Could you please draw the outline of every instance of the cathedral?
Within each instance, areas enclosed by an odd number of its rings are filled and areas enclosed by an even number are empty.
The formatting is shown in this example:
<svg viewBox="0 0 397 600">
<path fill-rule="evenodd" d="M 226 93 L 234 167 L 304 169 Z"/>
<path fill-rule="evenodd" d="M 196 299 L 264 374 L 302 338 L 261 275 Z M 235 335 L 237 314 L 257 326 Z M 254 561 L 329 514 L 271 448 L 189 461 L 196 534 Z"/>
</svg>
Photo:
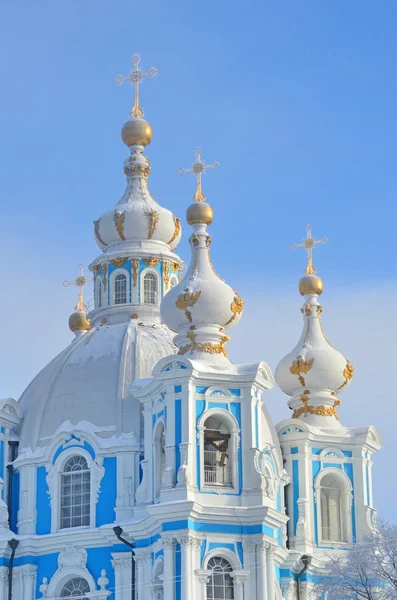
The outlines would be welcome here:
<svg viewBox="0 0 397 600">
<path fill-rule="evenodd" d="M 137 54 L 128 77 L 118 76 L 117 82 L 129 81 L 135 87 L 135 103 L 120 135 L 128 149 L 124 167 L 127 184 L 120 201 L 94 221 L 94 236 L 100 252 L 90 265 L 94 288 L 94 304 L 87 309 L 82 292 L 88 279 L 81 268 L 75 283 L 79 299 L 69 322 L 73 341 L 40 372 L 17 401 L 9 397 L 0 401 L 0 600 L 59 600 L 63 598 L 102 600 L 288 600 L 316 598 L 316 586 L 325 578 L 324 564 L 331 553 L 341 554 L 372 531 L 377 520 L 372 498 L 372 454 L 382 446 L 375 426 L 344 427 L 338 416 L 339 397 L 353 378 L 353 364 L 328 341 L 322 322 L 322 281 L 313 265 L 312 251 L 318 243 L 309 225 L 302 246 L 307 252 L 307 265 L 300 281 L 302 334 L 294 349 L 281 359 L 274 374 L 266 363 L 234 364 L 228 356 L 228 340 L 243 313 L 244 303 L 238 292 L 219 276 L 211 257 L 213 211 L 202 189 L 202 173 L 218 163 L 205 163 L 198 148 L 190 172 L 196 177 L 193 203 L 187 202 L 186 217 L 191 254 L 187 267 L 175 251 L 182 236 L 181 220 L 154 200 L 147 185 L 151 167 L 145 152 L 152 139 L 152 128 L 144 116 L 139 97 L 140 83 L 156 74 L 155 68 L 143 71 Z M 287 396 L 286 419 L 274 425 L 267 410 L 267 392 L 276 384 Z"/>
</svg>

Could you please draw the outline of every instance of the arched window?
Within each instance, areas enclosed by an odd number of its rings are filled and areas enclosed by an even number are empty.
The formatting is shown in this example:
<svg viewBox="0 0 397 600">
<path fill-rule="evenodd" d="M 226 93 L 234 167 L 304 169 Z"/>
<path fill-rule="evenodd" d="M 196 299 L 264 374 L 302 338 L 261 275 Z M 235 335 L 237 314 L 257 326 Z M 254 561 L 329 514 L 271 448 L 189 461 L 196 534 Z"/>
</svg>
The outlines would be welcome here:
<svg viewBox="0 0 397 600">
<path fill-rule="evenodd" d="M 161 491 L 162 479 L 166 464 L 165 445 L 165 433 L 164 424 L 160 422 L 157 427 L 155 433 L 155 437 L 154 441 L 155 445 L 155 496 L 158 497 Z"/>
<path fill-rule="evenodd" d="M 229 562 L 225 559 L 221 557 L 212 557 L 208 562 L 207 569 L 211 571 L 210 577 L 207 583 L 207 600 L 234 600 L 234 586 L 233 579 L 231 575 L 233 569 Z"/>
<path fill-rule="evenodd" d="M 350 492 L 343 477 L 338 476 L 336 472 L 331 472 L 324 475 L 321 480 L 319 489 L 320 501 L 321 523 L 321 537 L 323 542 L 348 542 L 349 511 L 348 507 L 349 503 Z"/>
<path fill-rule="evenodd" d="M 73 527 L 86 526 L 90 526 L 90 471 L 86 459 L 82 456 L 73 456 L 65 464 L 61 477 L 61 501 L 60 524 L 60 529 Z"/>
<path fill-rule="evenodd" d="M 102 307 L 103 301 L 103 287 L 101 279 L 98 280 L 97 291 L 97 307 L 100 308 Z"/>
<path fill-rule="evenodd" d="M 212 415 L 206 419 L 204 426 L 204 484 L 213 485 L 232 486 L 232 481 L 231 449 L 230 444 L 231 436 L 228 424 L 221 416 L 216 415 Z"/>
<path fill-rule="evenodd" d="M 157 298 L 158 294 L 157 285 L 157 278 L 155 274 L 151 272 L 145 274 L 143 281 L 144 294 L 144 304 L 157 304 Z"/>
<path fill-rule="evenodd" d="M 121 273 L 121 274 L 117 275 L 114 281 L 114 304 L 127 304 L 127 279 L 126 275 Z"/>
<path fill-rule="evenodd" d="M 84 596 L 91 591 L 88 582 L 84 579 L 80 577 L 76 577 L 68 581 L 63 587 L 60 596 L 62 598 L 70 598 L 78 596 Z"/>
</svg>

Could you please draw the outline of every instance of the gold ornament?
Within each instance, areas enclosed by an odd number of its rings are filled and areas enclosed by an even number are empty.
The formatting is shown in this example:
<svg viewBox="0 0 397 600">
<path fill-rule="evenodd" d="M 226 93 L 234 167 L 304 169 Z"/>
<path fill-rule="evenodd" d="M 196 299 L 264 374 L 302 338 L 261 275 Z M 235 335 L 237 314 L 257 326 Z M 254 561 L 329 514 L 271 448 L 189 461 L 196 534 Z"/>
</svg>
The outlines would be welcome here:
<svg viewBox="0 0 397 600">
<path fill-rule="evenodd" d="M 185 311 L 185 314 L 189 322 L 192 322 L 192 317 L 191 313 L 188 309 L 188 307 L 193 307 L 199 298 L 201 294 L 201 290 L 191 293 L 190 292 L 186 292 L 179 295 L 175 303 L 176 307 L 181 310 Z"/>
<path fill-rule="evenodd" d="M 293 413 L 292 418 L 299 418 L 303 414 L 314 414 L 322 416 L 334 416 L 338 420 L 340 419 L 336 411 L 336 407 L 340 405 L 340 399 L 336 398 L 332 407 L 326 407 L 322 405 L 317 407 L 308 404 L 309 400 L 309 396 L 306 393 L 301 395 L 300 399 L 303 403 L 303 406 L 298 409 L 295 409 Z"/>
<path fill-rule="evenodd" d="M 125 240 L 124 230 L 125 218 L 126 217 L 125 212 L 119 212 L 116 210 L 113 217 L 116 229 L 117 232 L 121 240 Z"/>
<path fill-rule="evenodd" d="M 181 348 L 178 353 L 179 355 L 183 355 L 190 351 L 192 355 L 194 351 L 201 352 L 205 352 L 211 354 L 223 354 L 226 358 L 228 357 L 227 352 L 224 346 L 230 339 L 227 335 L 223 336 L 219 344 L 205 343 L 200 343 L 196 342 L 196 334 L 191 330 L 187 332 L 186 336 L 190 341 L 191 343 Z"/>
<path fill-rule="evenodd" d="M 170 263 L 172 268 L 175 274 L 180 269 L 180 265 L 178 263 L 174 262 L 172 263 Z"/>
<path fill-rule="evenodd" d="M 151 257 L 148 259 L 143 259 L 145 263 L 148 267 L 154 267 L 158 265 L 161 259 L 159 259 L 155 257 Z"/>
<path fill-rule="evenodd" d="M 230 307 L 233 314 L 231 318 L 229 320 L 225 325 L 226 326 L 233 322 L 236 318 L 239 313 L 240 315 L 243 310 L 244 306 L 244 302 L 243 300 L 235 290 L 234 292 L 235 294 L 233 302 L 232 302 Z"/>
<path fill-rule="evenodd" d="M 169 282 L 169 263 L 166 261 L 164 261 L 163 264 L 163 268 L 164 284 L 165 290 L 168 290 Z"/>
<path fill-rule="evenodd" d="M 94 234 L 97 240 L 101 245 L 106 246 L 106 244 L 105 242 L 100 235 L 99 230 L 99 228 L 100 220 L 97 220 L 93 222 L 94 224 Z"/>
<path fill-rule="evenodd" d="M 69 321 L 69 327 L 72 332 L 81 331 L 89 331 L 91 326 L 90 327 L 90 322 L 87 318 L 85 312 L 75 312 L 70 316 Z"/>
<path fill-rule="evenodd" d="M 310 316 L 312 313 L 312 306 L 310 305 L 305 305 L 304 310 L 306 316 Z"/>
<path fill-rule="evenodd" d="M 102 318 L 101 323 L 102 326 L 106 324 L 107 322 L 107 318 L 103 317 L 105 318 Z"/>
<path fill-rule="evenodd" d="M 108 264 L 106 263 L 104 263 L 100 266 L 102 266 L 103 282 L 104 287 L 104 291 L 106 291 L 107 287 L 107 280 Z"/>
<path fill-rule="evenodd" d="M 169 241 L 168 242 L 169 247 L 175 240 L 178 236 L 181 229 L 181 219 L 173 215 L 174 227 L 174 231 L 173 235 Z"/>
<path fill-rule="evenodd" d="M 340 390 L 346 386 L 352 378 L 354 373 L 354 367 L 348 360 L 345 367 L 345 368 L 343 372 L 343 375 L 345 379 L 344 383 L 337 389 Z"/>
<path fill-rule="evenodd" d="M 148 221 L 149 226 L 148 237 L 147 239 L 151 239 L 154 233 L 157 224 L 159 219 L 159 213 L 155 210 L 153 210 L 149 212 L 146 212 L 146 214 Z"/>
<path fill-rule="evenodd" d="M 302 373 L 306 374 L 310 371 L 312 367 L 314 362 L 314 358 L 307 361 L 302 358 L 303 357 L 298 357 L 293 363 L 290 368 L 291 375 L 297 375 L 300 382 L 303 387 L 306 385 L 305 380 L 301 374 Z"/>
<path fill-rule="evenodd" d="M 114 259 L 110 260 L 110 263 L 114 266 L 118 268 L 122 266 L 127 262 L 128 258 L 123 258 L 117 257 Z"/>
<path fill-rule="evenodd" d="M 135 287 L 137 286 L 138 274 L 139 260 L 135 258 L 133 258 L 131 262 L 132 262 L 132 271 L 133 287 Z"/>
<path fill-rule="evenodd" d="M 130 315 L 130 319 L 138 319 L 138 315 L 137 313 L 133 313 Z"/>
</svg>

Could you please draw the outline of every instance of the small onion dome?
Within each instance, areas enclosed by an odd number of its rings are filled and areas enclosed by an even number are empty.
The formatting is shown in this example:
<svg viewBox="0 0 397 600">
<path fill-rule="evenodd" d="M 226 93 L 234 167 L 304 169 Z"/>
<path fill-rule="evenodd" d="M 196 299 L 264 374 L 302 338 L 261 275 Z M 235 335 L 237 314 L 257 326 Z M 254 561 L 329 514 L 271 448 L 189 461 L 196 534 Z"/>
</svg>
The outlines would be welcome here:
<svg viewBox="0 0 397 600">
<path fill-rule="evenodd" d="M 301 337 L 294 349 L 281 360 L 277 367 L 275 375 L 277 383 L 284 392 L 291 396 L 299 396 L 307 390 L 311 394 L 325 390 L 337 394 L 349 384 L 352 377 L 354 369 L 347 358 L 330 344 L 324 333 L 321 321 L 322 308 L 317 301 L 317 297 L 313 295 L 304 306 L 302 310 L 304 319 L 304 324 Z"/>
<path fill-rule="evenodd" d="M 204 202 L 195 202 L 189 206 L 186 213 L 186 218 L 189 225 L 192 225 L 202 223 L 206 225 L 210 225 L 213 220 L 213 211 L 210 205 Z"/>
<path fill-rule="evenodd" d="M 72 332 L 86 331 L 90 331 L 90 323 L 87 317 L 85 312 L 75 312 L 70 316 L 69 321 L 69 327 Z"/>
<path fill-rule="evenodd" d="M 132 117 L 123 126 L 121 132 L 121 136 L 124 143 L 129 147 L 136 145 L 146 146 L 151 142 L 152 138 L 152 129 L 150 125 L 146 120 Z"/>
<path fill-rule="evenodd" d="M 130 156 L 125 160 L 124 169 L 127 180 L 127 187 L 122 197 L 116 206 L 102 214 L 94 224 L 95 237 L 98 245 L 102 251 L 111 246 L 118 246 L 124 242 L 137 242 L 141 243 L 146 240 L 165 244 L 172 251 L 177 247 L 181 237 L 181 227 L 180 220 L 170 211 L 160 206 L 152 197 L 148 187 L 148 177 L 150 170 L 149 160 L 144 156 L 142 148 L 135 148 Z"/>
<path fill-rule="evenodd" d="M 216 326 L 218 332 L 224 335 L 224 330 L 228 330 L 239 322 L 243 309 L 243 301 L 240 297 L 216 272 L 211 261 L 209 249 L 211 237 L 207 232 L 204 224 L 194 224 L 194 232 L 190 238 L 192 256 L 189 267 L 182 281 L 174 287 L 164 296 L 161 306 L 161 313 L 163 321 L 172 331 L 177 332 L 191 328 L 198 329 L 207 326 Z"/>
<path fill-rule="evenodd" d="M 306 274 L 300 279 L 299 284 L 299 291 L 302 296 L 309 294 L 313 294 L 320 295 L 323 291 L 323 282 L 321 278 L 315 275 L 311 274 Z"/>
</svg>

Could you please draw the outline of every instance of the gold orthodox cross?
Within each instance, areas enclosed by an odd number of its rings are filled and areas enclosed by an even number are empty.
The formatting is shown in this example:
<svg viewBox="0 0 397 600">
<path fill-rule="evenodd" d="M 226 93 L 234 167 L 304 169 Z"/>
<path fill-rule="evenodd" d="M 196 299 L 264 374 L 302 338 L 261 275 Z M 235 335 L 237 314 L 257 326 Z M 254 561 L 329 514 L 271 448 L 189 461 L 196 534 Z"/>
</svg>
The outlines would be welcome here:
<svg viewBox="0 0 397 600">
<path fill-rule="evenodd" d="M 187 173 L 193 173 L 196 177 L 196 191 L 194 195 L 194 200 L 198 202 L 205 202 L 206 197 L 202 190 L 202 176 L 205 172 L 205 170 L 210 169 L 219 168 L 219 162 L 215 161 L 210 164 L 205 164 L 205 160 L 201 161 L 201 154 L 202 150 L 200 148 L 196 148 L 194 152 L 196 159 L 191 168 L 185 169 L 181 168 L 179 171 L 179 175 L 183 175 Z"/>
<path fill-rule="evenodd" d="M 71 281 L 64 281 L 63 284 L 64 286 L 68 286 L 72 285 L 78 288 L 78 300 L 76 305 L 75 310 L 79 312 L 87 312 L 87 307 L 83 299 L 83 291 L 86 284 L 93 281 L 93 278 L 87 278 L 84 273 L 84 267 L 81 263 L 78 266 L 78 275 L 76 279 Z"/>
<path fill-rule="evenodd" d="M 141 119 L 144 115 L 144 111 L 139 105 L 139 86 L 146 77 L 154 78 L 157 73 L 157 69 L 153 67 L 145 72 L 139 67 L 140 59 L 140 54 L 134 54 L 131 59 L 134 66 L 127 76 L 119 75 L 116 78 L 116 83 L 119 85 L 128 80 L 135 89 L 135 99 L 134 106 L 131 111 L 131 115 L 136 118 Z"/>
<path fill-rule="evenodd" d="M 306 227 L 306 238 L 303 243 L 299 244 L 293 244 L 290 248 L 294 250 L 298 248 L 303 248 L 307 250 L 308 254 L 308 261 L 305 273 L 309 275 L 315 275 L 317 269 L 314 267 L 312 259 L 312 252 L 315 247 L 319 244 L 325 244 L 328 242 L 328 238 L 324 237 L 318 240 L 314 239 L 312 235 L 312 226 L 308 224 Z"/>
</svg>

